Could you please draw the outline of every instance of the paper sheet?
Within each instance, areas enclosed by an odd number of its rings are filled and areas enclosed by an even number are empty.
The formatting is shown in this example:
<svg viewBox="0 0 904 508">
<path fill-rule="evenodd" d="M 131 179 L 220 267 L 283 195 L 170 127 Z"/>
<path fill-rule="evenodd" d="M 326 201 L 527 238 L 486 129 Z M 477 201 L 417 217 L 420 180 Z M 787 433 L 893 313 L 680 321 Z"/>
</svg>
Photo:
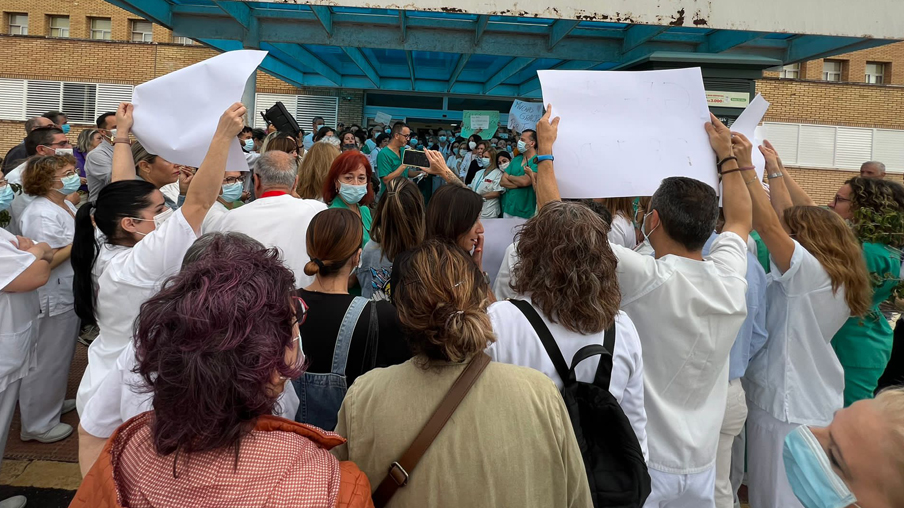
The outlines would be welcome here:
<svg viewBox="0 0 904 508">
<path fill-rule="evenodd" d="M 703 181 L 718 190 L 715 154 L 711 148 L 704 124 L 710 120 L 700 68 L 670 70 L 626 72 L 594 71 L 538 71 L 544 102 L 552 105 L 552 114 L 561 118 L 553 151 L 560 193 L 563 198 L 581 198 L 651 196 L 665 177 L 684 176 Z"/>
<path fill-rule="evenodd" d="M 170 162 L 198 168 L 205 157 L 221 116 L 231 104 L 241 101 L 246 82 L 268 53 L 264 51 L 239 50 L 224 53 L 193 65 L 170 73 L 135 87 L 132 98 L 134 109 L 133 134 L 149 152 L 162 157 Z M 248 164 L 237 137 L 235 142 L 231 144 L 227 160 L 226 171 L 248 171 Z"/>
<path fill-rule="evenodd" d="M 757 147 L 762 144 L 762 140 L 757 138 L 757 128 L 764 117 L 771 104 L 758 94 L 747 108 L 743 111 L 732 125 L 731 130 L 744 134 L 753 144 L 752 159 L 759 179 L 762 180 L 765 167 L 765 160 L 762 154 Z"/>
<path fill-rule="evenodd" d="M 513 243 L 515 234 L 520 226 L 526 222 L 526 219 L 520 218 L 514 219 L 482 219 L 481 222 L 484 228 L 484 240 L 483 269 L 488 273 L 491 288 L 495 282 L 496 277 L 502 262 L 505 251 L 509 245 Z"/>
<path fill-rule="evenodd" d="M 489 115 L 472 115 L 470 118 L 470 127 L 472 130 L 483 129 L 488 129 L 490 124 L 490 119 Z"/>
<path fill-rule="evenodd" d="M 544 108 L 542 103 L 530 102 L 515 100 L 508 114 L 508 122 L 507 127 L 516 132 L 522 132 L 526 129 L 535 129 L 538 120 L 542 117 Z"/>
<path fill-rule="evenodd" d="M 489 139 L 495 134 L 498 129 L 499 121 L 499 111 L 494 111 L 463 110 L 462 131 L 462 137 L 467 138 L 474 134 L 477 129 L 481 131 L 476 133 L 480 135 L 482 139 Z M 476 118 L 478 127 L 471 126 Z M 486 127 L 481 126 L 486 125 Z"/>
<path fill-rule="evenodd" d="M 378 112 L 375 114 L 374 121 L 376 123 L 382 123 L 386 127 L 391 127 L 390 123 L 392 118 L 391 115 L 383 112 Z"/>
</svg>

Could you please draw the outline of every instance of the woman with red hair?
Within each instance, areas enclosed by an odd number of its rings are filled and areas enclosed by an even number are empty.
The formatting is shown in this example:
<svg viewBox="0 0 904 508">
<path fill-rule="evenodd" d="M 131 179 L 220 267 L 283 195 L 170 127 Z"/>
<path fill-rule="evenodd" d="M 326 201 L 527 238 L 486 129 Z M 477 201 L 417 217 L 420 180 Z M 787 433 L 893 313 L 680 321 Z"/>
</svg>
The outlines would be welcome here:
<svg viewBox="0 0 904 508">
<path fill-rule="evenodd" d="M 324 202 L 331 208 L 342 208 L 349 209 L 360 217 L 363 227 L 363 232 L 361 244 L 361 249 L 369 242 L 372 219 L 371 211 L 368 206 L 374 201 L 374 191 L 371 181 L 374 173 L 367 157 L 357 150 L 344 152 L 334 160 L 325 180 L 323 191 Z"/>
</svg>

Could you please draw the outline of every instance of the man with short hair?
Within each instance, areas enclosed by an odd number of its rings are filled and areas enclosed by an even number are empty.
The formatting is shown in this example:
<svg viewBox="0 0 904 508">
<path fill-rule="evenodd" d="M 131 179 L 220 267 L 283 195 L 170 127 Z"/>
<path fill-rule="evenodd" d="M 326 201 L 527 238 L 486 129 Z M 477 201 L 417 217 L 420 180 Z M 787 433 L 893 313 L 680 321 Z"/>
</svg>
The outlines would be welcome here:
<svg viewBox="0 0 904 508">
<path fill-rule="evenodd" d="M 513 158 L 503 174 L 500 185 L 507 190 L 502 196 L 503 218 L 524 218 L 529 219 L 535 215 L 537 207 L 536 193 L 533 187 L 533 176 L 537 170 L 537 163 L 535 159 L 537 152 L 537 136 L 535 130 L 527 129 L 521 134 L 518 144 L 519 155 Z"/>
<path fill-rule="evenodd" d="M 60 111 L 51 111 L 46 113 L 42 116 L 52 121 L 54 125 L 62 130 L 64 134 L 68 134 L 70 130 L 70 127 L 68 123 L 68 118 L 66 114 Z"/>
<path fill-rule="evenodd" d="M 22 163 L 28 156 L 25 147 L 25 138 L 23 141 L 8 151 L 2 163 L 2 173 L 5 175 Z M 42 116 L 32 118 L 26 121 L 24 125 L 26 136 L 36 129 L 42 127 L 48 127 L 53 126 L 53 122 L 49 119 Z"/>
<path fill-rule="evenodd" d="M 454 140 L 451 138 L 451 134 L 444 130 L 440 130 L 438 134 L 438 146 L 437 150 L 440 151 L 445 159 L 449 158 L 451 154 L 451 142 Z"/>
<path fill-rule="evenodd" d="M 864 178 L 879 179 L 884 179 L 886 174 L 886 168 L 884 163 L 877 161 L 867 161 L 862 164 L 860 170 L 860 176 Z"/>
<path fill-rule="evenodd" d="M 252 138 L 254 141 L 254 147 L 252 151 L 259 152 L 263 141 L 267 134 L 265 130 L 260 128 L 252 129 Z"/>
<path fill-rule="evenodd" d="M 291 194 L 297 186 L 297 162 L 293 155 L 280 151 L 269 151 L 258 158 L 253 177 L 256 200 L 225 213 L 214 227 L 221 232 L 234 231 L 244 233 L 270 247 L 278 247 L 284 264 L 294 272 L 296 288 L 300 288 L 311 284 L 314 279 L 304 274 L 304 267 L 310 260 L 306 247 L 306 230 L 313 216 L 327 208 L 325 204 L 315 200 L 294 198 Z"/>
<path fill-rule="evenodd" d="M 45 127 L 35 128 L 26 138 L 24 145 L 28 157 L 37 156 L 72 154 L 72 146 L 61 129 L 52 125 Z M 12 219 L 7 229 L 14 234 L 19 234 L 18 219 L 26 207 L 36 198 L 23 192 L 15 197 L 9 209 Z M 8 183 L 22 186 L 22 173 L 26 167 L 28 159 L 25 159 L 6 176 Z"/>
<path fill-rule="evenodd" d="M 312 119 L 312 131 L 306 135 L 303 139 L 303 145 L 306 150 L 310 150 L 314 143 L 313 138 L 315 136 L 319 129 L 323 127 L 325 123 L 323 117 L 317 116 Z"/>
<path fill-rule="evenodd" d="M 422 173 L 411 169 L 402 163 L 404 156 L 404 152 L 411 138 L 411 131 L 407 124 L 402 122 L 398 122 L 392 126 L 389 144 L 383 149 L 379 153 L 377 157 L 377 174 L 381 181 L 381 185 L 380 196 L 384 193 L 386 187 L 390 181 L 400 176 L 411 178 L 418 176 Z"/>
<path fill-rule="evenodd" d="M 84 166 L 88 182 L 89 196 L 89 201 L 95 202 L 101 189 L 110 183 L 112 172 L 113 148 L 113 139 L 116 135 L 116 117 L 114 112 L 107 112 L 100 115 L 97 119 L 96 124 L 102 135 L 102 142 L 87 155 Z"/>
</svg>

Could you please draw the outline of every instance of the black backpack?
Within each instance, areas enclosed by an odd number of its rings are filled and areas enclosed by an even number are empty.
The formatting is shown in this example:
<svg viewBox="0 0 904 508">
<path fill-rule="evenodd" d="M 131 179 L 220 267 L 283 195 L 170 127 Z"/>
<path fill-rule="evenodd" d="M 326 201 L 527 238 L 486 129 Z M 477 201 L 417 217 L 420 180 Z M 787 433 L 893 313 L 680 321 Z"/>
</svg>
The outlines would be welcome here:
<svg viewBox="0 0 904 508">
<path fill-rule="evenodd" d="M 563 382 L 562 394 L 584 462 L 594 507 L 599 508 L 641 508 L 651 491 L 651 482 L 640 446 L 633 428 L 616 399 L 608 390 L 611 374 L 615 340 L 615 324 L 605 332 L 604 345 L 588 345 L 581 348 L 575 355 L 569 368 L 551 333 L 535 309 L 525 301 L 510 299 L 512 303 L 525 315 L 538 335 Z M 576 381 L 575 368 L 580 362 L 595 355 L 601 355 L 593 383 Z"/>
</svg>

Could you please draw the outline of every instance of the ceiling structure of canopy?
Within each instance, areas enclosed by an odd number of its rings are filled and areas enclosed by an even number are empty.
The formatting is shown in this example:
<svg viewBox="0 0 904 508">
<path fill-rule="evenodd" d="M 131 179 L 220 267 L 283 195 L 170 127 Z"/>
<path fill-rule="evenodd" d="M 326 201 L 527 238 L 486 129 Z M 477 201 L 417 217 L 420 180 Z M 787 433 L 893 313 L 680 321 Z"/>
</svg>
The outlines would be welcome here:
<svg viewBox="0 0 904 508">
<path fill-rule="evenodd" d="M 708 65 L 744 65 L 763 68 L 831 56 L 894 42 L 895 34 L 904 34 L 904 2 L 882 2 L 882 9 L 851 9 L 846 0 L 761 0 L 754 4 L 739 0 L 700 2 L 693 0 L 570 0 L 568 7 L 551 7 L 536 0 L 515 4 L 520 10 L 493 10 L 479 0 L 456 0 L 454 8 L 441 6 L 446 0 L 428 0 L 402 5 L 359 0 L 342 0 L 343 6 L 287 1 L 143 0 L 106 0 L 112 4 L 221 51 L 251 48 L 269 51 L 261 69 L 295 86 L 319 86 L 402 92 L 518 98 L 540 97 L 538 70 L 621 70 L 654 58 Z M 700 11 L 698 4 L 708 4 L 707 11 Z"/>
</svg>

